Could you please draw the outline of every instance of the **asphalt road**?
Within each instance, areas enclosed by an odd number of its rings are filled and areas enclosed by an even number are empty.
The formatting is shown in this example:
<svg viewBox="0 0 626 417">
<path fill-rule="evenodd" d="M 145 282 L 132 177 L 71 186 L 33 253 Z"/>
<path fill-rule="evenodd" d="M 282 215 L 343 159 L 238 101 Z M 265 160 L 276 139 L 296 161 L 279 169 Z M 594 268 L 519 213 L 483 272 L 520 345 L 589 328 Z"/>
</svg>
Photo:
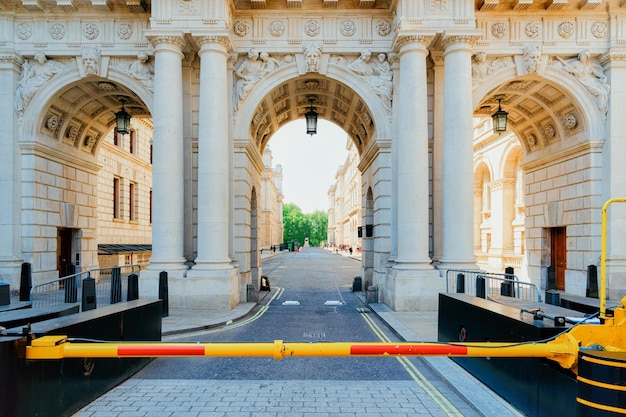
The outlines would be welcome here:
<svg viewBox="0 0 626 417">
<path fill-rule="evenodd" d="M 266 295 L 255 312 L 246 319 L 225 327 L 180 336 L 167 341 L 226 342 L 272 342 L 279 339 L 288 342 L 374 342 L 399 340 L 388 327 L 369 311 L 362 298 L 362 293 L 352 293 L 353 278 L 360 275 L 360 262 L 317 248 L 306 248 L 303 252 L 288 253 L 263 261 L 263 274 L 269 276 L 272 291 Z M 142 381 L 152 380 L 255 381 L 316 381 L 326 387 L 334 381 L 359 381 L 358 384 L 398 384 L 423 393 L 417 397 L 435 400 L 430 408 L 438 408 L 438 397 L 445 397 L 446 410 L 430 410 L 429 415 L 454 415 L 475 416 L 480 415 L 467 407 L 445 383 L 418 358 L 394 357 L 291 357 L 280 360 L 266 357 L 222 358 L 177 358 L 157 359 L 132 378 Z M 453 404 L 460 404 L 464 412 L 457 414 Z"/>
</svg>

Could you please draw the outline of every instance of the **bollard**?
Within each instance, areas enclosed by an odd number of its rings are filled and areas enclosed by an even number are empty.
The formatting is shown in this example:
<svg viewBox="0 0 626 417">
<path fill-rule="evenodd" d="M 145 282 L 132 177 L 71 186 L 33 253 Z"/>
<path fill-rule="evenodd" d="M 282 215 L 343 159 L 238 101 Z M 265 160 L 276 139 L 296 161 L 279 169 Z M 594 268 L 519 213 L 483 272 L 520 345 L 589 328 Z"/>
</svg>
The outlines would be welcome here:
<svg viewBox="0 0 626 417">
<path fill-rule="evenodd" d="M 464 274 L 460 273 L 457 274 L 456 288 L 456 292 L 459 293 L 464 293 L 465 291 L 465 278 Z"/>
<path fill-rule="evenodd" d="M 514 296 L 513 295 L 512 286 L 512 282 L 508 280 L 506 282 L 502 282 L 501 284 L 501 288 L 500 295 L 510 297 Z"/>
<path fill-rule="evenodd" d="M 30 294 L 32 287 L 32 278 L 31 263 L 22 263 L 21 268 L 20 293 L 19 301 L 30 301 Z"/>
<path fill-rule="evenodd" d="M 0 282 L 0 306 L 7 305 L 11 304 L 10 303 L 10 288 L 9 284 L 4 282 Z"/>
<path fill-rule="evenodd" d="M 113 267 L 112 270 L 111 277 L 110 300 L 110 304 L 115 304 L 121 302 L 122 298 L 121 272 L 120 267 Z"/>
<path fill-rule="evenodd" d="M 560 306 L 560 294 L 556 291 L 558 290 L 549 290 L 545 291 L 545 303 L 551 305 Z"/>
<path fill-rule="evenodd" d="M 482 276 L 478 275 L 476 278 L 476 296 L 485 299 L 486 297 L 486 285 L 485 278 Z"/>
<path fill-rule="evenodd" d="M 158 291 L 159 295 L 159 299 L 163 301 L 163 308 L 162 317 L 167 317 L 169 314 L 169 305 L 168 282 L 168 273 L 165 271 L 161 271 L 159 275 L 159 289 Z"/>
<path fill-rule="evenodd" d="M 77 282 L 78 276 L 71 276 L 63 280 L 64 286 L 64 297 L 65 303 L 77 303 L 77 297 L 78 287 Z"/>
<path fill-rule="evenodd" d="M 138 275 L 136 274 L 130 274 L 127 279 L 127 301 L 131 301 L 139 299 Z"/>
<path fill-rule="evenodd" d="M 598 290 L 597 269 L 597 265 L 589 265 L 587 269 L 587 280 L 586 297 L 593 298 L 598 298 Z"/>
<path fill-rule="evenodd" d="M 378 290 L 377 286 L 369 286 L 368 288 L 367 286 L 366 299 L 366 305 L 368 305 L 372 303 L 378 303 Z"/>
<path fill-rule="evenodd" d="M 548 266 L 547 269 L 547 283 L 546 290 L 548 290 L 557 289 L 556 282 L 556 268 L 553 266 Z"/>
<path fill-rule="evenodd" d="M 261 275 L 260 291 L 269 291 L 271 290 L 270 285 L 269 277 L 265 275 Z"/>
<path fill-rule="evenodd" d="M 82 306 L 81 311 L 87 311 L 91 310 L 96 309 L 97 305 L 96 298 L 96 285 L 95 281 L 92 277 L 88 277 L 83 280 L 82 293 Z"/>
<path fill-rule="evenodd" d="M 509 285 L 510 297 L 515 297 L 515 285 L 514 268 L 512 267 L 506 267 L 505 270 L 505 278 L 509 281 Z"/>
</svg>

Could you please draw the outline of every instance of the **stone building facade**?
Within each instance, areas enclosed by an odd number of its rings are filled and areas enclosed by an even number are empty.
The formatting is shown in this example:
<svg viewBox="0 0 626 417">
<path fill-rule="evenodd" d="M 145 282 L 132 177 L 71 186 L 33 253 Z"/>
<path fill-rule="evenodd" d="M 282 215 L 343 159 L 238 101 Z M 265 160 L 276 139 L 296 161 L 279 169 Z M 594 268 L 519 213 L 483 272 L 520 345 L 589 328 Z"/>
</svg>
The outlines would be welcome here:
<svg viewBox="0 0 626 417">
<path fill-rule="evenodd" d="M 141 278 L 145 294 L 156 293 L 159 272 L 168 271 L 172 307 L 225 309 L 245 300 L 249 285 L 257 286 L 262 270 L 258 238 L 264 150 L 279 127 L 304 115 L 312 100 L 317 114 L 343 128 L 358 151 L 363 224 L 371 226 L 371 235 L 363 240 L 363 276 L 379 288 L 379 300 L 397 310 L 434 309 L 445 269 L 477 269 L 475 230 L 476 169 L 474 118 L 488 118 L 501 105 L 509 114 L 509 129 L 519 140 L 522 159 L 504 159 L 521 166 L 524 220 L 522 239 L 528 279 L 545 288 L 547 266 L 557 263 L 560 284 L 567 292 L 580 293 L 587 265 L 598 264 L 602 243 L 601 212 L 605 201 L 626 196 L 626 165 L 620 162 L 626 150 L 626 119 L 620 114 L 626 97 L 625 39 L 626 11 L 619 0 L 488 0 L 312 1 L 267 2 L 263 0 L 203 1 L 192 0 L 108 1 L 3 0 L 0 6 L 0 142 L 5 150 L 0 156 L 0 278 L 15 286 L 22 262 L 31 262 L 36 282 L 57 277 L 59 241 L 70 242 L 85 268 L 98 265 L 98 186 L 101 167 L 97 156 L 123 102 L 134 119 L 149 119 L 153 127 L 152 214 L 152 257 Z M 617 203 L 610 208 L 607 260 L 608 294 L 615 299 L 626 293 L 626 209 Z M 510 194 L 515 173 L 505 167 L 479 166 L 482 184 L 495 193 Z M 488 232 L 488 223 L 481 220 L 480 244 L 493 253 L 511 251 L 510 241 Z"/>
<path fill-rule="evenodd" d="M 348 153 L 344 162 L 337 170 L 334 182 L 328 192 L 329 212 L 328 233 L 328 244 L 333 247 L 346 249 L 350 248 L 354 251 L 361 251 L 362 236 L 359 236 L 359 228 L 363 231 L 362 218 L 362 207 L 361 182 L 358 168 L 359 156 L 356 147 L 352 141 L 348 140 L 346 146 Z"/>
</svg>

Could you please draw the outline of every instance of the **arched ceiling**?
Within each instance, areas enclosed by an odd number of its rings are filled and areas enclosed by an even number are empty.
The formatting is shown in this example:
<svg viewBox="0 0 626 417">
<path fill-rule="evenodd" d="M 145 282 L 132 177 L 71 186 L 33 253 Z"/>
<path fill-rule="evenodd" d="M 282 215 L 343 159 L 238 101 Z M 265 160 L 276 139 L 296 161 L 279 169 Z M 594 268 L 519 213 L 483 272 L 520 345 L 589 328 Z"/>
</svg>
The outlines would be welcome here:
<svg viewBox="0 0 626 417">
<path fill-rule="evenodd" d="M 583 130 L 583 118 L 570 95 L 562 87 L 558 87 L 542 79 L 530 78 L 522 78 L 504 83 L 494 89 L 485 96 L 475 110 L 475 117 L 489 117 L 498 110 L 497 98 L 501 98 L 502 109 L 508 112 L 508 130 L 514 131 L 528 154 L 541 150 L 552 144 L 575 135 Z"/>
<path fill-rule="evenodd" d="M 95 154 L 99 143 L 115 125 L 115 113 L 121 110 L 123 100 L 125 109 L 134 119 L 142 119 L 151 126 L 151 118 L 150 113 L 143 102 L 135 93 L 118 83 L 97 79 L 92 79 L 73 84 L 68 88 L 56 95 L 47 108 L 42 122 L 41 131 L 46 135 L 82 151 Z"/>
<path fill-rule="evenodd" d="M 313 106 L 318 115 L 318 119 L 324 119 L 335 123 L 345 131 L 355 143 L 360 154 L 367 147 L 375 129 L 370 110 L 360 96 L 351 89 L 340 82 L 318 75 L 310 75 L 287 81 L 273 89 L 257 106 L 250 124 L 250 133 L 261 154 L 272 135 L 284 125 L 292 121 L 302 118 L 311 107 L 310 98 L 315 100 Z"/>
</svg>

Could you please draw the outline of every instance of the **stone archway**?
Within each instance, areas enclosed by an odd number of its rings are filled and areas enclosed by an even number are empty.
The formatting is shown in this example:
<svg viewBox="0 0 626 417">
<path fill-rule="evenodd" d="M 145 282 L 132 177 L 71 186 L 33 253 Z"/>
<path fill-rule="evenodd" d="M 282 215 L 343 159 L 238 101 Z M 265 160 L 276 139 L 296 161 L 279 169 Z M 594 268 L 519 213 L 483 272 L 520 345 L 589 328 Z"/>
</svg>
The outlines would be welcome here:
<svg viewBox="0 0 626 417">
<path fill-rule="evenodd" d="M 311 105 L 309 98 L 315 97 L 314 106 L 319 118 L 333 122 L 347 132 L 361 156 L 361 176 L 372 178 L 378 185 L 392 182 L 388 171 L 383 173 L 370 171 L 376 164 L 380 149 L 387 154 L 390 149 L 377 143 L 380 132 L 390 134 L 390 117 L 376 94 L 369 90 L 361 77 L 348 69 L 345 62 L 330 63 L 325 74 L 313 73 L 299 74 L 296 62 L 284 63 L 285 58 L 281 56 L 280 61 L 284 65 L 266 78 L 260 81 L 240 105 L 236 116 L 234 148 L 236 163 L 234 167 L 235 182 L 233 202 L 245 201 L 244 194 L 261 184 L 261 173 L 259 161 L 266 146 L 271 140 L 272 135 L 288 122 L 302 118 Z M 250 264 L 246 253 L 234 252 L 240 268 L 240 274 L 249 275 L 241 266 Z M 235 236 L 249 236 L 248 226 L 245 222 L 234 223 Z M 372 275 L 374 239 L 372 235 L 369 245 L 369 275 Z M 373 224 L 374 196 L 370 194 L 369 221 Z M 377 207 L 380 213 L 389 212 L 391 207 Z M 234 247 L 245 247 L 244 243 L 234 242 Z M 235 206 L 234 211 L 246 210 L 243 206 Z M 386 199 L 378 195 L 379 201 Z M 390 139 L 383 137 L 383 142 Z"/>
</svg>

